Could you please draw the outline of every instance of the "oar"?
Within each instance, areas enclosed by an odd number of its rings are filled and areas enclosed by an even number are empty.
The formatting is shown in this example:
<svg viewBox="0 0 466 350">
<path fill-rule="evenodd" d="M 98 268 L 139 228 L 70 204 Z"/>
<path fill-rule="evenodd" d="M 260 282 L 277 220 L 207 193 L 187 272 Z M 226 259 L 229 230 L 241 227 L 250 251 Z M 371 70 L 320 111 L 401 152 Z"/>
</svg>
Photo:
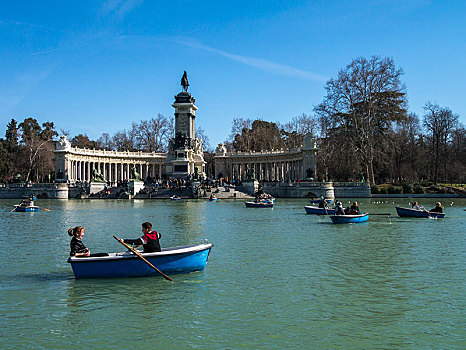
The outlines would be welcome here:
<svg viewBox="0 0 466 350">
<path fill-rule="evenodd" d="M 39 208 L 47 211 L 52 211 L 50 209 L 46 209 L 46 208 L 41 207 Z"/>
<path fill-rule="evenodd" d="M 121 241 L 120 239 L 113 235 L 114 238 L 120 243 L 130 250 L 146 263 L 150 266 L 160 274 L 166 279 L 171 281 L 174 282 L 173 279 L 168 276 L 162 272 L 147 260 L 134 248 L 127 244 Z"/>
<path fill-rule="evenodd" d="M 17 207 L 16 207 L 10 211 L 10 213 L 14 211 L 16 211 Z"/>
</svg>

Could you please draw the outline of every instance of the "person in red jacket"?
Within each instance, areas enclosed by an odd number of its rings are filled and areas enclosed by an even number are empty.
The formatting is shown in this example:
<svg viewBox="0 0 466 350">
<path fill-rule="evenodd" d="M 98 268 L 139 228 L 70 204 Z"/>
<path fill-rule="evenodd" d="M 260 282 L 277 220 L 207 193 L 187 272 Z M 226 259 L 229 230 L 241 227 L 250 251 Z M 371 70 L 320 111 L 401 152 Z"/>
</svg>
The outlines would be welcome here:
<svg viewBox="0 0 466 350">
<path fill-rule="evenodd" d="M 159 252 L 161 251 L 161 248 L 159 240 L 161 238 L 161 234 L 155 231 L 152 231 L 152 225 L 149 221 L 142 224 L 142 228 L 143 236 L 137 239 L 119 239 L 124 243 L 137 246 L 143 245 L 144 253 Z"/>
</svg>

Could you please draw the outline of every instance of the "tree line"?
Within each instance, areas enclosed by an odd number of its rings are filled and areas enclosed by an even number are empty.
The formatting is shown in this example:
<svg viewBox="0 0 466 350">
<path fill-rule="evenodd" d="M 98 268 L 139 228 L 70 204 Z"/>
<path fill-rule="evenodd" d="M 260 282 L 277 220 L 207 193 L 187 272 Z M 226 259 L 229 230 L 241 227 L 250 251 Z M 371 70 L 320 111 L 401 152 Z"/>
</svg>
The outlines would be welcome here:
<svg viewBox="0 0 466 350">
<path fill-rule="evenodd" d="M 408 104 L 406 88 L 401 79 L 403 71 L 395 66 L 393 59 L 375 56 L 368 59 L 359 57 L 339 71 L 337 77 L 330 79 L 325 85 L 326 94 L 321 103 L 314 107 L 311 115 L 304 114 L 283 125 L 258 119 L 234 118 L 229 139 L 225 141 L 228 149 L 235 151 L 255 151 L 291 148 L 301 145 L 305 134 L 310 133 L 317 137 L 319 148 L 317 163 L 319 179 L 345 181 L 349 179 L 360 180 L 364 179 L 373 184 L 388 182 L 404 183 L 426 181 L 432 181 L 435 185 L 439 181 L 464 183 L 466 175 L 466 129 L 459 121 L 459 116 L 450 109 L 427 101 L 424 107 L 424 114 L 421 118 L 407 109 Z"/>
<path fill-rule="evenodd" d="M 301 147 L 305 133 L 312 133 L 319 145 L 317 175 L 320 180 L 346 181 L 350 179 L 358 180 L 365 179 L 372 184 L 388 182 L 411 183 L 427 180 L 435 183 L 439 181 L 464 183 L 466 171 L 466 131 L 459 118 L 450 108 L 427 102 L 424 106 L 424 114 L 420 117 L 408 111 L 408 102 L 406 88 L 402 80 L 403 70 L 395 66 L 394 59 L 375 56 L 368 59 L 363 57 L 355 59 L 326 83 L 324 99 L 308 114 L 304 113 L 283 124 L 266 121 L 261 118 L 233 118 L 230 136 L 224 143 L 229 151 L 261 151 Z M 46 122 L 41 125 L 32 116 L 19 123 L 14 118 L 8 123 L 5 138 L 0 139 L 0 182 L 23 181 L 47 182 L 53 180 L 54 168 L 54 143 L 58 135 L 53 122 Z M 96 140 L 91 140 L 85 133 L 70 137 L 70 131 L 61 129 L 61 133 L 69 137 L 72 147 L 124 151 L 165 152 L 168 148 L 168 144 L 174 133 L 174 119 L 160 114 L 150 119 L 132 123 L 130 128 L 112 134 L 104 133 Z M 202 138 L 208 172 L 213 173 L 213 153 L 207 136 L 202 128 L 197 128 L 196 136 Z"/>
</svg>

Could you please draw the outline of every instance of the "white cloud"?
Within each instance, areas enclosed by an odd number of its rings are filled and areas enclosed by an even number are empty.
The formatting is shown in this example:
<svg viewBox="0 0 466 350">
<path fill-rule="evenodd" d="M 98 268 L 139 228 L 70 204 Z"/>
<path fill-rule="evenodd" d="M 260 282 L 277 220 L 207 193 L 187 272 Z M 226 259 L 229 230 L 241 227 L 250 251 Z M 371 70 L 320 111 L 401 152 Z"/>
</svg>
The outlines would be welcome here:
<svg viewBox="0 0 466 350">
<path fill-rule="evenodd" d="M 119 19 L 122 19 L 135 8 L 141 4 L 144 0 L 108 0 L 103 3 L 101 10 L 101 16 L 107 16 L 112 15 Z"/>
<path fill-rule="evenodd" d="M 230 59 L 262 70 L 277 74 L 309 80 L 321 82 L 325 82 L 329 78 L 322 75 L 315 73 L 303 70 L 290 66 L 276 63 L 265 59 L 234 54 L 204 45 L 194 41 L 181 38 L 171 40 L 182 45 L 191 47 L 208 52 L 210 52 Z"/>
</svg>

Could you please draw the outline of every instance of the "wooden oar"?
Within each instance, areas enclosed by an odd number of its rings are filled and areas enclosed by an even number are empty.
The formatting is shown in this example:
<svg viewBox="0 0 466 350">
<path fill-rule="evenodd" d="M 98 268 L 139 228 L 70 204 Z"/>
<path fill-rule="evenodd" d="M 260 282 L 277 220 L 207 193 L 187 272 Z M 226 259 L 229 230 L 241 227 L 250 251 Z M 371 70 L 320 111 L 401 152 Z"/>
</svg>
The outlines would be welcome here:
<svg viewBox="0 0 466 350">
<path fill-rule="evenodd" d="M 45 211 L 50 211 L 52 210 L 48 209 L 40 207 L 40 209 L 47 210 Z"/>
<path fill-rule="evenodd" d="M 130 250 L 146 263 L 150 266 L 160 274 L 166 279 L 171 281 L 174 282 L 173 279 L 168 276 L 162 272 L 147 260 L 134 248 L 127 244 L 121 241 L 120 239 L 113 235 L 114 238 L 120 243 Z"/>
<path fill-rule="evenodd" d="M 10 211 L 10 213 L 14 211 L 16 211 L 17 207 L 16 207 Z"/>
</svg>

